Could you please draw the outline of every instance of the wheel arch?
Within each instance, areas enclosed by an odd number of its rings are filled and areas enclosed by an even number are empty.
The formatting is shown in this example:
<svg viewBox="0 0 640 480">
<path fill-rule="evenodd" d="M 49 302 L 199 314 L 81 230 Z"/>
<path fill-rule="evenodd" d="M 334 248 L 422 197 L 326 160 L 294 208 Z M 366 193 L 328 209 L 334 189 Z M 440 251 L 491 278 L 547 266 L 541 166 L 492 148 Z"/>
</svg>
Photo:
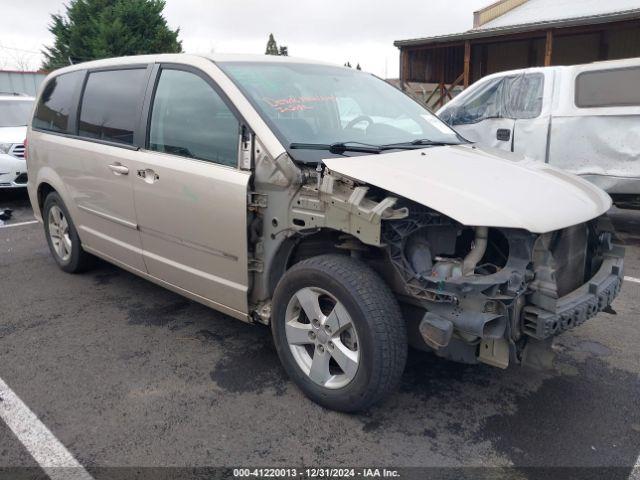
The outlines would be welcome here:
<svg viewBox="0 0 640 480">
<path fill-rule="evenodd" d="M 39 184 L 37 188 L 37 199 L 38 207 L 41 213 L 44 206 L 45 199 L 50 193 L 54 192 L 58 193 L 56 189 L 49 183 L 45 181 Z"/>
<path fill-rule="evenodd" d="M 272 296 L 278 283 L 286 271 L 298 263 L 309 258 L 329 254 L 337 254 L 347 256 L 351 256 L 351 250 L 343 245 L 350 243 L 364 245 L 354 235 L 330 228 L 321 228 L 308 233 L 301 232 L 284 240 L 279 246 L 274 256 L 267 274 L 269 295 Z M 365 246 L 370 249 L 382 252 L 382 248 L 373 246 Z M 339 242 L 344 246 L 339 246 Z"/>
<path fill-rule="evenodd" d="M 31 193 L 32 204 L 36 218 L 42 219 L 42 209 L 47 195 L 52 192 L 58 193 L 69 210 L 73 207 L 68 200 L 68 196 L 62 180 L 56 172 L 52 168 L 47 166 L 42 168 L 38 173 L 35 184 L 35 192 Z"/>
</svg>

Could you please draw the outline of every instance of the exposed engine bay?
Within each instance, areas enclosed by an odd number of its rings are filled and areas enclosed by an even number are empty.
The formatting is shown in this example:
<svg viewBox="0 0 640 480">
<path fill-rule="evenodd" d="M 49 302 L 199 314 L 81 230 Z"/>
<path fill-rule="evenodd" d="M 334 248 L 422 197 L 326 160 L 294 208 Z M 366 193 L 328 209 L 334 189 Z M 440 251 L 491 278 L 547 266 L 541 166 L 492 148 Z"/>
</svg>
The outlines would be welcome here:
<svg viewBox="0 0 640 480">
<path fill-rule="evenodd" d="M 403 281 L 411 303 L 426 306 L 427 312 L 420 317 L 406 315 L 412 325 L 414 346 L 421 347 L 422 342 L 441 356 L 468 363 L 482 362 L 504 368 L 512 361 L 518 362 L 522 360 L 527 343 L 542 340 L 581 323 L 609 305 L 620 289 L 622 249 L 613 245 L 614 232 L 606 217 L 565 229 L 540 235 L 520 230 L 482 227 L 465 227 L 437 213 L 418 205 L 411 205 L 406 219 L 384 222 L 383 235 L 392 262 Z M 563 299 L 585 284 L 587 291 L 563 310 Z M 608 274 L 604 283 L 594 277 L 603 268 Z"/>
</svg>

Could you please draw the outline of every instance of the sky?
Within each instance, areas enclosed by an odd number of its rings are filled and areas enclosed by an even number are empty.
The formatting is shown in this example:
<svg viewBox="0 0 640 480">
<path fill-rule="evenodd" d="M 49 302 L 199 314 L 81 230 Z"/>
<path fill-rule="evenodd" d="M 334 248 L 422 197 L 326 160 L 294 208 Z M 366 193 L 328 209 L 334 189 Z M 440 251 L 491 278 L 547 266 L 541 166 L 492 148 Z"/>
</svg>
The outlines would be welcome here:
<svg viewBox="0 0 640 480">
<path fill-rule="evenodd" d="M 184 51 L 188 53 L 248 53 L 263 54 L 269 33 L 273 33 L 279 45 L 288 45 L 290 55 L 342 64 L 348 61 L 354 66 L 359 62 L 363 69 L 385 78 L 398 78 L 399 54 L 393 40 L 413 38 L 466 31 L 472 27 L 473 11 L 489 4 L 493 0 L 313 0 L 167 0 L 164 14 L 170 27 L 179 29 Z M 38 52 L 46 45 L 52 44 L 52 37 L 47 29 L 51 13 L 64 13 L 64 2 L 59 0 L 0 0 L 2 15 L 2 27 L 0 31 L 0 69 L 35 70 L 41 65 L 42 57 Z"/>
</svg>

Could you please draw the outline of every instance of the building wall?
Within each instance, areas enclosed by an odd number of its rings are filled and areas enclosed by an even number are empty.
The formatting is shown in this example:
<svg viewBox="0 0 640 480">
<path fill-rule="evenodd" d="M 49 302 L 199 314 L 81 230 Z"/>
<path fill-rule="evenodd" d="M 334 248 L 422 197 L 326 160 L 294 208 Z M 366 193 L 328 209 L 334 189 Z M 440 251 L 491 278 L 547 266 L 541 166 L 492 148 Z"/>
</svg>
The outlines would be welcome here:
<svg viewBox="0 0 640 480">
<path fill-rule="evenodd" d="M 20 93 L 35 96 L 39 86 L 46 76 L 46 73 L 38 72 L 27 72 L 5 71 L 0 70 L 0 92 L 5 93 Z"/>
<path fill-rule="evenodd" d="M 640 27 L 635 28 L 619 29 L 611 31 L 606 39 L 608 47 L 608 58 L 613 59 L 620 59 L 625 58 L 640 57 Z"/>
<path fill-rule="evenodd" d="M 587 34 L 563 36 L 558 36 L 554 38 L 553 46 L 552 65 L 568 65 L 594 62 L 602 59 L 606 59 L 606 55 L 601 59 L 600 42 L 600 36 L 597 32 L 591 34 Z"/>
<path fill-rule="evenodd" d="M 640 57 L 640 19 L 610 24 L 600 24 L 552 29 L 553 35 L 551 65 L 572 65 L 610 59 Z M 546 31 L 540 30 L 510 35 L 500 35 L 478 39 L 471 39 L 470 78 L 472 82 L 492 73 L 503 71 L 544 65 L 545 59 Z M 450 84 L 464 72 L 464 43 L 459 40 L 450 44 L 443 43 L 403 48 L 407 50 L 408 66 L 405 70 L 405 81 L 426 82 Z"/>
<path fill-rule="evenodd" d="M 448 84 L 452 83 L 459 77 L 462 72 L 459 67 L 464 61 L 464 46 L 450 46 L 450 47 L 430 49 L 417 49 L 409 53 L 409 73 L 411 81 L 425 83 L 438 83 L 442 81 Z"/>
</svg>

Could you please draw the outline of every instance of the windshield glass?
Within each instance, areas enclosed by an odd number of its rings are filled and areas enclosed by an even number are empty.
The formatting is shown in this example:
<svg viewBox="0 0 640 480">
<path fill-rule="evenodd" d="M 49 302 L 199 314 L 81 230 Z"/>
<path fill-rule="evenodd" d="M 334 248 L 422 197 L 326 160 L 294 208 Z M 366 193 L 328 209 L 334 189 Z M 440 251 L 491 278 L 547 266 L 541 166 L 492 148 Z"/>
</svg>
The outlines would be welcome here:
<svg viewBox="0 0 640 480">
<path fill-rule="evenodd" d="M 18 100 L 11 100 L 9 101 L 0 101 L 0 127 L 12 127 L 27 126 L 33 103 L 32 101 Z"/>
<path fill-rule="evenodd" d="M 369 74 L 347 68 L 308 64 L 252 62 L 219 62 L 219 66 L 234 80 L 287 148 L 292 144 L 331 144 L 339 142 L 360 142 L 372 145 L 384 145 L 424 140 L 436 143 L 457 144 L 462 142 L 455 132 L 426 109 L 389 84 Z"/>
</svg>

